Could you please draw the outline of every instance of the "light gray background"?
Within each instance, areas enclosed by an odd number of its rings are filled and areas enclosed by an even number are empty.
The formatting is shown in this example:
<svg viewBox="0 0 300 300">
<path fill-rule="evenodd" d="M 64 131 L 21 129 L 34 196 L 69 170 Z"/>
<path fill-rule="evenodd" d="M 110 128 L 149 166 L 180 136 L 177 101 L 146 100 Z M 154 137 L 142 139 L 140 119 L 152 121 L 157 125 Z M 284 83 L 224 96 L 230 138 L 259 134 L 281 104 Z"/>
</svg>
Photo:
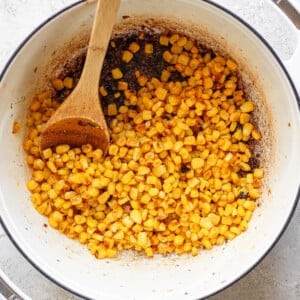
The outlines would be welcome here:
<svg viewBox="0 0 300 300">
<path fill-rule="evenodd" d="M 262 262 L 247 275 L 229 288 L 210 298 L 210 300 L 233 299 L 256 299 L 293 300 L 300 299 L 300 207 L 298 206 L 289 226 L 280 240 Z M 34 28 L 48 17 L 62 8 L 76 1 L 73 0 L 0 0 L 0 67 L 1 71 L 10 56 L 19 44 Z M 223 5 L 242 17 L 262 34 L 284 61 L 291 56 L 297 44 L 295 31 L 283 16 L 275 9 L 269 0 L 214 0 L 219 4 Z M 27 294 L 30 299 L 41 300 L 79 299 L 55 285 L 33 268 L 14 247 L 0 226 L 0 267 L 11 280 Z M 291 0 L 296 5 L 300 9 L 300 0 Z M 300 85 L 300 79 L 297 84 Z"/>
</svg>

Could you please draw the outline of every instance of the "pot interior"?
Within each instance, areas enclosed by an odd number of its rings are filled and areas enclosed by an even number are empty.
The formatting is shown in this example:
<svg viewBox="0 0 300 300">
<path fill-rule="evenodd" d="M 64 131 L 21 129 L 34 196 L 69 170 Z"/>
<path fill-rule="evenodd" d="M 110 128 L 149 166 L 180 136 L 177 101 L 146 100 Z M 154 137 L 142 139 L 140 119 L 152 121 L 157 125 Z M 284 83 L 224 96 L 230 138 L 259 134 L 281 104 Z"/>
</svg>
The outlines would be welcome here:
<svg viewBox="0 0 300 300">
<path fill-rule="evenodd" d="M 118 24 L 116 32 L 144 22 L 152 27 L 158 22 L 197 39 L 217 52 L 226 53 L 238 62 L 245 89 L 258 106 L 257 121 L 263 133 L 263 145 L 260 150 L 263 158 L 262 163 L 267 173 L 264 183 L 263 195 L 246 232 L 222 246 L 216 247 L 209 251 L 202 250 L 197 257 L 171 255 L 167 257 L 156 256 L 151 260 L 129 252 L 123 253 L 120 258 L 111 260 L 98 260 L 91 255 L 85 247 L 50 228 L 43 225 L 48 221 L 36 212 L 31 203 L 26 186 L 29 175 L 22 143 L 26 129 L 25 120 L 29 103 L 35 93 L 49 84 L 49 78 L 59 71 L 59 63 L 85 50 L 95 8 L 95 3 L 83 2 L 63 12 L 49 21 L 31 36 L 15 55 L 3 76 L 0 88 L 0 133 L 3 145 L 0 149 L 1 164 L 0 185 L 0 208 L 2 221 L 7 231 L 15 243 L 21 250 L 42 272 L 63 286 L 85 297 L 117 299 L 121 294 L 123 298 L 161 298 L 165 299 L 202 298 L 221 289 L 234 281 L 256 264 L 275 241 L 285 226 L 295 206 L 300 176 L 299 138 L 299 115 L 296 96 L 282 67 L 270 50 L 250 29 L 235 18 L 208 2 L 188 0 L 164 1 L 129 0 L 122 2 L 118 16 Z M 21 122 L 21 133 L 11 134 L 14 121 Z"/>
</svg>

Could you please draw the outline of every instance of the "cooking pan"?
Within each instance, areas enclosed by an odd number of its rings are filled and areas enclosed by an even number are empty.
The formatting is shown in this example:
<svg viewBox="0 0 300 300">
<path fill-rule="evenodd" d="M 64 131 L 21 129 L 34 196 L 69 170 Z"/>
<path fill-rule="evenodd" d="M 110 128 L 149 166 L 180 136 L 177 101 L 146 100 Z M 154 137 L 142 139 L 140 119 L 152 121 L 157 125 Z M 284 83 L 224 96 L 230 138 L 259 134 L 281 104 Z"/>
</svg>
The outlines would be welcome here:
<svg viewBox="0 0 300 300">
<path fill-rule="evenodd" d="M 224 288 L 244 275 L 260 261 L 272 247 L 288 224 L 299 198 L 300 167 L 300 137 L 299 100 L 295 86 L 286 68 L 295 77 L 298 71 L 295 64 L 300 60 L 300 45 L 289 62 L 282 62 L 264 39 L 251 27 L 235 15 L 210 1 L 184 0 L 122 0 L 115 31 L 145 23 L 151 26 L 159 20 L 174 30 L 178 30 L 196 38 L 214 50 L 234 57 L 239 65 L 240 75 L 247 93 L 257 104 L 257 121 L 262 132 L 261 163 L 266 172 L 260 201 L 246 232 L 222 246 L 216 247 L 209 251 L 202 250 L 196 257 L 171 255 L 166 257 L 158 255 L 150 259 L 129 252 L 123 253 L 117 259 L 99 260 L 92 256 L 85 247 L 50 228 L 45 226 L 46 219 L 35 211 L 30 201 L 30 195 L 26 188 L 26 182 L 30 175 L 22 145 L 26 129 L 25 122 L 27 107 L 35 92 L 44 88 L 63 62 L 71 56 L 85 50 L 95 8 L 95 1 L 79 1 L 60 12 L 45 22 L 28 37 L 13 55 L 1 75 L 0 96 L 0 133 L 2 144 L 0 148 L 0 204 L 1 222 L 7 234 L 16 246 L 31 263 L 47 277 L 68 290 L 85 298 L 96 299 L 189 299 L 204 298 Z M 11 134 L 14 121 L 21 123 L 21 133 Z"/>
</svg>

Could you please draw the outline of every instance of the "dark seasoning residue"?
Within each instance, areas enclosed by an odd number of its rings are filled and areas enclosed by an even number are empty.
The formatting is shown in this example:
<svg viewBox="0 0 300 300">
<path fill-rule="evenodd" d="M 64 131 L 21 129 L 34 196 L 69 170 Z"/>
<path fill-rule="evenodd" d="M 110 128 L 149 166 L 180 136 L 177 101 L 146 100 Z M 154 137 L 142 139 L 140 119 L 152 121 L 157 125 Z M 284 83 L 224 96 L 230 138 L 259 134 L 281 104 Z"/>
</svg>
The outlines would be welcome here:
<svg viewBox="0 0 300 300">
<path fill-rule="evenodd" d="M 162 33 L 167 33 L 165 29 L 154 28 L 143 25 L 138 28 L 114 35 L 109 45 L 103 66 L 99 86 L 103 85 L 108 93 L 105 97 L 101 96 L 101 100 L 104 114 L 107 110 L 108 103 L 116 103 L 118 108 L 123 105 L 125 97 L 122 91 L 118 90 L 117 85 L 118 81 L 112 78 L 111 70 L 118 67 L 123 73 L 122 81 L 127 82 L 130 90 L 137 91 L 141 88 L 136 79 L 135 72 L 138 71 L 143 75 L 150 79 L 153 77 L 160 78 L 162 72 L 169 64 L 165 62 L 162 56 L 164 51 L 169 47 L 163 46 L 159 43 L 159 38 Z M 62 79 L 67 76 L 73 77 L 74 85 L 76 85 L 80 77 L 84 64 L 86 52 L 73 59 L 65 62 L 59 77 Z M 260 154 L 257 150 L 257 141 L 251 140 L 247 142 L 252 154 L 249 163 L 251 169 L 260 167 Z M 122 62 L 122 52 L 127 49 L 132 42 L 136 42 L 140 46 L 140 50 L 136 52 L 130 62 L 126 63 Z M 64 89 L 60 91 L 56 91 L 56 97 L 61 103 L 70 93 L 71 89 Z M 183 81 L 186 79 L 174 68 L 169 81 Z M 200 53 L 210 53 L 212 58 L 216 56 L 211 50 L 201 44 L 196 43 Z M 153 54 L 144 54 L 144 48 L 146 43 L 151 43 L 153 46 Z M 195 134 L 203 129 L 200 123 L 193 130 Z M 188 172 L 189 169 L 184 164 L 181 168 L 182 173 Z M 238 87 L 243 89 L 243 84 L 240 79 L 238 81 Z M 248 172 L 240 171 L 239 175 L 243 176 Z M 171 115 L 165 114 L 164 117 L 171 119 Z M 241 198 L 247 198 L 247 195 L 240 195 Z M 106 116 L 107 121 L 109 124 L 110 118 Z M 116 98 L 114 94 L 120 94 Z M 239 78 L 239 73 L 235 74 Z"/>
</svg>

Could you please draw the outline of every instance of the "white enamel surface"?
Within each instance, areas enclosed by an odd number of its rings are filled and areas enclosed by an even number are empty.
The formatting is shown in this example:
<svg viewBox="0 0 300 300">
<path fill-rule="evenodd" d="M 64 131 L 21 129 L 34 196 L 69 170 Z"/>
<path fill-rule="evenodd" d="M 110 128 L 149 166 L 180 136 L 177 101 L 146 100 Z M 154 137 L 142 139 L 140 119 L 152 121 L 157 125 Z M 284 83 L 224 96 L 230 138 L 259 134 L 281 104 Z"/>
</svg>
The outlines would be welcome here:
<svg viewBox="0 0 300 300">
<path fill-rule="evenodd" d="M 289 60 L 285 61 L 285 64 L 291 76 L 295 83 L 295 84 L 299 94 L 300 92 L 300 86 L 299 82 L 300 74 L 300 70 L 298 66 L 298 62 L 300 61 L 300 32 L 298 29 L 297 34 L 297 47 L 293 55 Z"/>
<path fill-rule="evenodd" d="M 282 70 L 274 58 L 260 41 L 247 29 L 231 17 L 206 3 L 195 1 L 173 1 L 171 7 L 169 1 L 139 1 L 129 0 L 123 1 L 120 15 L 132 12 L 151 12 L 159 14 L 166 13 L 179 16 L 184 20 L 197 22 L 214 34 L 223 36 L 237 55 L 243 55 L 255 73 L 260 75 L 259 79 L 272 112 L 276 135 L 275 164 L 272 164 L 270 186 L 272 193 L 256 211 L 248 231 L 223 247 L 216 248 L 211 251 L 202 251 L 198 257 L 176 257 L 147 259 L 125 256 L 118 260 L 97 260 L 89 254 L 86 248 L 54 231 L 43 227 L 46 220 L 32 208 L 25 185 L 28 176 L 28 172 L 20 143 L 22 134 L 15 136 L 11 134 L 12 123 L 17 119 L 23 123 L 29 98 L 22 97 L 30 92 L 29 88 L 34 76 L 39 76 L 33 72 L 35 66 L 45 64 L 53 49 L 80 30 L 80 25 L 85 21 L 90 24 L 90 16 L 94 8 L 93 4 L 83 4 L 61 15 L 37 33 L 18 55 L 7 71 L 0 85 L 0 137 L 6 146 L 0 148 L 1 163 L 0 168 L 0 212 L 5 226 L 24 253 L 47 274 L 63 285 L 82 295 L 92 298 L 119 299 L 156 299 L 187 299 L 203 297 L 227 285 L 246 271 L 266 252 L 283 228 L 293 208 L 300 179 L 299 168 L 300 162 L 299 149 L 299 112 L 294 95 Z"/>
</svg>

